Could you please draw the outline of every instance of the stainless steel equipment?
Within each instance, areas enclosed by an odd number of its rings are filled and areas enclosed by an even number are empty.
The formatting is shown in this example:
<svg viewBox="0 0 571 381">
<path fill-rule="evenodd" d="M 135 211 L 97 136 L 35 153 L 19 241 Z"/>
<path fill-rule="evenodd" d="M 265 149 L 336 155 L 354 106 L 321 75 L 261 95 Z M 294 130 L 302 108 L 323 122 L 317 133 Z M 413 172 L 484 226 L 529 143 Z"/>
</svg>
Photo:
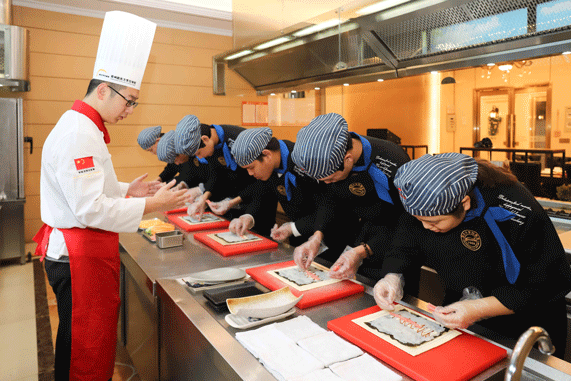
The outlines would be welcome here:
<svg viewBox="0 0 571 381">
<path fill-rule="evenodd" d="M 20 98 L 0 98 L 0 230 L 0 260 L 5 259 L 20 258 L 21 263 L 25 263 L 24 242 L 24 205 L 25 201 L 24 184 L 24 168 L 23 153 L 24 145 L 22 108 L 24 101 Z"/>
<path fill-rule="evenodd" d="M 30 85 L 28 79 L 28 31 L 24 28 L 18 26 L 10 25 L 12 21 L 11 12 L 11 0 L 2 0 L 0 3 L 0 88 L 7 89 L 13 92 L 26 91 L 30 91 Z"/>
</svg>

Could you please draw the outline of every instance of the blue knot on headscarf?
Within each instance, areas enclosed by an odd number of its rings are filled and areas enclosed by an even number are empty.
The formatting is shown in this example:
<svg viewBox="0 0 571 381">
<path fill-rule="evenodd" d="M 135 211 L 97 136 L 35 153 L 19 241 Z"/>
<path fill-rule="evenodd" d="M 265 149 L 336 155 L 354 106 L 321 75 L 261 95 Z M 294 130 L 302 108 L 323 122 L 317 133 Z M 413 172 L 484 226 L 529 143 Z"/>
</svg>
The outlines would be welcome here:
<svg viewBox="0 0 571 381">
<path fill-rule="evenodd" d="M 501 207 L 488 207 L 484 215 L 484 219 L 491 230 L 499 245 L 502 252 L 502 258 L 507 279 L 510 284 L 514 284 L 519 276 L 520 270 L 520 264 L 513 251 L 497 224 L 496 221 L 502 222 L 514 218 L 515 214 Z M 468 221 L 476 217 L 480 217 L 485 207 L 485 203 L 479 190 L 476 186 L 474 189 L 474 193 L 476 197 L 477 208 L 468 211 L 464 220 L 464 221 Z"/>
<path fill-rule="evenodd" d="M 391 197 L 389 193 L 389 184 L 388 179 L 385 173 L 374 165 L 372 163 L 370 158 L 372 149 L 369 141 L 363 138 L 358 134 L 351 132 L 351 136 L 358 137 L 362 143 L 363 151 L 364 165 L 360 166 L 354 166 L 353 171 L 359 172 L 367 170 L 373 181 L 378 197 L 382 200 L 394 205 Z"/>
<path fill-rule="evenodd" d="M 284 175 L 284 180 L 287 200 L 291 202 L 292 194 L 292 190 L 291 186 L 296 187 L 296 179 L 295 175 L 287 170 L 287 165 L 290 152 L 289 151 L 286 144 L 282 140 L 278 140 L 280 147 L 281 156 L 281 160 L 282 166 L 278 169 L 276 169 L 276 172 Z"/>
<path fill-rule="evenodd" d="M 222 148 L 224 158 L 226 162 L 226 166 L 230 168 L 234 172 L 237 168 L 237 164 L 235 161 L 227 144 L 224 140 L 225 136 L 224 131 L 222 127 L 218 125 L 211 125 L 214 127 L 219 139 L 219 143 L 213 147 L 216 149 Z"/>
<path fill-rule="evenodd" d="M 208 164 L 208 160 L 207 162 L 206 158 L 200 158 L 196 157 L 200 163 L 204 164 Z"/>
</svg>

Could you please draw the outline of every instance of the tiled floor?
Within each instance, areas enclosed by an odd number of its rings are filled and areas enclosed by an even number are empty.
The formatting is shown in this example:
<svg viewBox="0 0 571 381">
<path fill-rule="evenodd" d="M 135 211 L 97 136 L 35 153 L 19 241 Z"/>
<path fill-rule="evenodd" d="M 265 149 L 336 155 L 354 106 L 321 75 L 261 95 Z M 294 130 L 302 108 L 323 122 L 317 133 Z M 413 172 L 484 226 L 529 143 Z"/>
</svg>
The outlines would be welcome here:
<svg viewBox="0 0 571 381">
<path fill-rule="evenodd" d="M 0 263 L 0 381 L 38 381 L 38 355 L 33 264 L 29 262 L 23 265 L 9 261 Z M 130 359 L 124 348 L 118 344 L 115 371 L 112 381 L 140 381 L 140 377 L 135 372 Z M 58 321 L 56 299 L 46 279 L 46 290 L 53 341 L 55 342 Z"/>
</svg>

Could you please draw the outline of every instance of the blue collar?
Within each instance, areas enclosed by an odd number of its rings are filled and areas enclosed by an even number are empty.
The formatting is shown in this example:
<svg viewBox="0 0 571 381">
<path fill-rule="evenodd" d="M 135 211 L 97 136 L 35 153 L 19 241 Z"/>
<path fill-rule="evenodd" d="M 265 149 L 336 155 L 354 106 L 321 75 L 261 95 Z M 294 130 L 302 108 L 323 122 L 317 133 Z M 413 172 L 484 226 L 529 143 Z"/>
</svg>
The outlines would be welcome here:
<svg viewBox="0 0 571 381">
<path fill-rule="evenodd" d="M 281 167 L 275 170 L 278 173 L 283 174 L 287 169 L 288 160 L 290 152 L 289 151 L 286 144 L 281 140 L 278 140 L 280 148 L 281 158 Z"/>
<path fill-rule="evenodd" d="M 497 225 L 496 221 L 506 221 L 515 217 L 515 215 L 502 207 L 490 207 L 486 208 L 485 202 L 481 193 L 477 187 L 475 187 L 473 192 L 475 196 L 477 207 L 467 212 L 464 221 L 469 221 L 477 217 L 481 217 L 482 213 L 484 213 L 484 219 L 491 230 L 499 245 L 501 250 L 504 267 L 507 279 L 510 284 L 514 284 L 519 276 L 520 270 L 520 264 L 505 237 Z"/>
<path fill-rule="evenodd" d="M 364 160 L 364 165 L 360 166 L 354 166 L 352 170 L 352 171 L 359 172 L 367 170 L 369 166 L 371 163 L 371 150 L 372 152 L 371 146 L 369 141 L 358 134 L 354 133 L 355 132 L 350 132 L 350 137 L 352 137 L 359 138 L 361 142 L 363 149 L 362 156 Z"/>
</svg>

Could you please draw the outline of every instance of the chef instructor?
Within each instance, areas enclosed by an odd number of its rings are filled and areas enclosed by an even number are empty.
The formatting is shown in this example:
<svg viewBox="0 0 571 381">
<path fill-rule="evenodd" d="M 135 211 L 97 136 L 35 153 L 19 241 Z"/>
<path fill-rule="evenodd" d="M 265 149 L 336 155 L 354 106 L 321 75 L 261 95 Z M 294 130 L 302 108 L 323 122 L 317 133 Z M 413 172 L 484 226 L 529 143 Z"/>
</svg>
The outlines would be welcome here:
<svg viewBox="0 0 571 381">
<path fill-rule="evenodd" d="M 55 380 L 110 380 L 113 374 L 116 346 L 119 303 L 119 232 L 135 232 L 145 213 L 182 207 L 185 201 L 184 190 L 171 191 L 174 181 L 160 188 L 157 182 L 143 182 L 144 175 L 129 183 L 119 183 L 107 148 L 110 138 L 104 123 L 114 124 L 130 115 L 137 105 L 141 82 L 150 52 L 157 24 L 128 13 L 113 11 L 105 14 L 93 76 L 84 99 L 75 101 L 71 109 L 64 113 L 47 138 L 42 155 L 40 188 L 42 227 L 34 238 L 38 245 L 36 254 L 46 258 L 45 266 L 48 279 L 56 296 L 60 321 L 56 341 Z"/>
</svg>

